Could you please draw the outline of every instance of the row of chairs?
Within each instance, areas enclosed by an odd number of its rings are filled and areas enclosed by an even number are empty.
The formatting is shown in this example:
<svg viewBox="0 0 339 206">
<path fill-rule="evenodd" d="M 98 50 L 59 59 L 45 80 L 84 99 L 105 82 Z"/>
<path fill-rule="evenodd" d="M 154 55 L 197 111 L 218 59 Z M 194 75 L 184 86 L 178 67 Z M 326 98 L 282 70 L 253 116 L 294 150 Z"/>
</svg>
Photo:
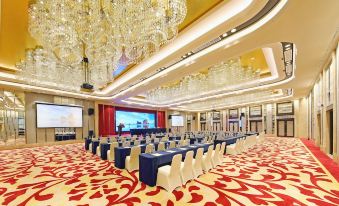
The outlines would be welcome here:
<svg viewBox="0 0 339 206">
<path fill-rule="evenodd" d="M 169 192 L 171 192 L 176 188 L 186 184 L 189 181 L 199 177 L 203 172 L 207 172 L 211 169 L 216 167 L 222 164 L 225 147 L 225 143 L 220 144 L 216 144 L 215 150 L 213 150 L 213 145 L 209 146 L 207 153 L 203 154 L 203 148 L 198 148 L 195 158 L 193 158 L 194 152 L 190 151 L 186 153 L 184 161 L 182 163 L 182 154 L 178 154 L 173 156 L 172 160 L 171 165 L 161 166 L 163 167 L 158 168 L 157 181 L 156 185 L 161 187 L 165 189 Z"/>
<path fill-rule="evenodd" d="M 114 159 L 114 148 L 119 146 L 118 142 L 112 142 L 110 146 L 110 148 L 107 152 L 107 156 L 109 161 L 113 161 Z M 189 140 L 180 140 L 176 146 L 176 141 L 169 141 L 169 148 L 173 148 L 178 147 L 185 146 L 189 145 Z M 149 142 L 146 141 L 147 146 L 146 147 L 146 152 L 144 153 L 150 153 L 155 150 L 153 150 L 153 145 Z M 157 151 L 161 151 L 165 150 L 165 144 L 164 142 L 154 141 L 159 143 Z M 127 141 L 123 143 L 124 148 L 125 147 L 130 146 L 130 142 Z M 97 155 L 100 156 L 100 148 L 101 150 L 100 143 L 99 146 L 97 148 Z M 140 145 L 140 141 L 136 140 L 134 142 L 134 146 L 136 146 Z"/>
<path fill-rule="evenodd" d="M 226 153 L 231 155 L 235 155 L 240 153 L 248 151 L 248 149 L 252 147 L 258 143 L 260 143 L 264 141 L 264 137 L 265 138 L 263 133 L 262 133 L 257 136 L 258 135 L 252 135 L 250 136 L 237 139 L 236 143 L 229 145 L 227 145 Z"/>
<path fill-rule="evenodd" d="M 131 147 L 131 151 L 130 156 L 127 156 L 125 160 L 126 169 L 131 172 L 131 171 L 138 170 L 139 166 L 138 158 L 141 153 L 141 149 L 138 145 Z M 114 148 L 119 146 L 117 142 L 113 142 L 110 146 L 110 150 L 107 151 L 107 155 L 108 161 L 112 162 L 115 158 L 114 153 Z M 177 145 L 175 141 L 170 141 L 168 148 L 170 149 L 174 148 L 188 145 L 190 143 L 183 141 L 179 141 Z M 151 153 L 155 151 L 154 145 L 152 144 L 147 144 L 145 149 L 145 153 Z M 158 145 L 157 151 L 163 151 L 166 149 L 165 144 L 164 142 L 160 142 Z M 97 154 L 100 155 L 100 153 Z"/>
</svg>

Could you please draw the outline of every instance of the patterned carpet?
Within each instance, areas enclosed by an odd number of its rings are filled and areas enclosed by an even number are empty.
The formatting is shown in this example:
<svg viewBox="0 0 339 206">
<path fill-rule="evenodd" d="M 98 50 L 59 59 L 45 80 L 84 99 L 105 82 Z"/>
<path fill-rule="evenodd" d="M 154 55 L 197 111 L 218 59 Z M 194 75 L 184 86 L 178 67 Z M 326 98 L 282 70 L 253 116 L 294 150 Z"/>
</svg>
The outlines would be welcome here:
<svg viewBox="0 0 339 206">
<path fill-rule="evenodd" d="M 115 168 L 113 163 L 101 160 L 97 157 L 85 152 L 82 144 L 55 146 L 4 151 L 0 151 L 0 205 L 30 206 L 49 205 L 153 205 L 204 205 L 208 206 L 219 205 L 239 205 L 243 206 L 258 205 L 309 205 L 335 206 L 339 205 L 339 185 L 336 181 L 319 163 L 304 146 L 299 139 L 285 138 L 267 138 L 265 144 L 256 146 L 248 152 L 235 156 L 225 156 L 223 165 L 204 175 L 171 193 L 157 187 L 149 187 L 138 182 L 138 172 L 129 173 Z"/>
</svg>

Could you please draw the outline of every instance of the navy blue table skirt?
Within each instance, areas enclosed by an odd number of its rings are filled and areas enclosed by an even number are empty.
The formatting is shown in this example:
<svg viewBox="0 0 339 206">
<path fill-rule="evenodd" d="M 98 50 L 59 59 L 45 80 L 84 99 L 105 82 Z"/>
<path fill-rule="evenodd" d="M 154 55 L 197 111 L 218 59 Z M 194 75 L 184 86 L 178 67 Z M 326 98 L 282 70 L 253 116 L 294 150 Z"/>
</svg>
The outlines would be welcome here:
<svg viewBox="0 0 339 206">
<path fill-rule="evenodd" d="M 92 153 L 95 154 L 96 154 L 96 150 L 99 145 L 99 141 L 92 141 Z"/>
<path fill-rule="evenodd" d="M 199 145 L 196 145 L 196 147 L 187 146 L 181 148 L 186 148 L 186 150 L 182 150 L 178 148 L 172 149 L 170 150 L 176 151 L 172 153 L 164 151 L 156 152 L 162 154 L 161 156 L 155 156 L 151 154 L 143 154 L 139 155 L 139 180 L 144 183 L 150 186 L 154 186 L 156 185 L 157 175 L 158 168 L 164 165 L 169 165 L 171 162 L 174 155 L 178 154 L 182 154 L 184 159 L 186 152 L 191 151 L 193 150 L 195 155 L 198 148 L 204 148 L 204 152 L 206 152 L 211 144 L 203 144 Z"/>
<path fill-rule="evenodd" d="M 174 137 L 169 137 L 169 140 L 173 141 L 174 140 L 181 140 L 181 137 L 179 136 L 172 136 Z"/>
<path fill-rule="evenodd" d="M 192 144 L 196 143 L 197 140 L 199 144 L 200 143 L 201 143 L 204 138 L 202 137 L 198 137 L 196 138 L 190 138 L 190 144 Z"/>
<path fill-rule="evenodd" d="M 125 167 L 125 161 L 126 157 L 130 155 L 131 147 L 116 147 L 115 150 L 115 167 L 122 169 L 126 168 Z M 144 153 L 146 148 L 146 144 L 142 144 L 141 146 L 140 144 L 141 150 L 141 152 Z M 159 142 L 156 143 L 152 143 L 154 146 L 155 150 L 157 150 Z M 166 148 L 169 146 L 170 142 L 169 141 L 164 143 Z"/>
<path fill-rule="evenodd" d="M 85 150 L 89 150 L 89 144 L 93 141 L 89 138 L 85 138 Z"/>
</svg>

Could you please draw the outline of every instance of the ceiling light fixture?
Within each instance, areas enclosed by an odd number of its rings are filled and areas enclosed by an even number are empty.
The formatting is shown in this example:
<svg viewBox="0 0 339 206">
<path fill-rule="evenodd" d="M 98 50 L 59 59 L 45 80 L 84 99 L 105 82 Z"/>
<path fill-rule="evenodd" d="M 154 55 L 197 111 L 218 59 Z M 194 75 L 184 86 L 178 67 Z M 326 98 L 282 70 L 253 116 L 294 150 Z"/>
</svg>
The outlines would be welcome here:
<svg viewBox="0 0 339 206">
<path fill-rule="evenodd" d="M 55 62 L 74 68 L 79 68 L 84 57 L 89 58 L 89 67 L 92 71 L 101 66 L 108 67 L 115 69 L 118 64 L 127 65 L 131 63 L 136 63 L 158 51 L 161 46 L 176 37 L 178 32 L 178 25 L 183 22 L 187 12 L 186 4 L 186 0 L 147 0 L 143 1 L 133 0 L 80 0 L 76 1 L 70 0 L 39 0 L 29 6 L 29 32 L 44 48 L 48 53 L 56 57 Z M 111 81 L 114 73 L 110 73 Z"/>
</svg>

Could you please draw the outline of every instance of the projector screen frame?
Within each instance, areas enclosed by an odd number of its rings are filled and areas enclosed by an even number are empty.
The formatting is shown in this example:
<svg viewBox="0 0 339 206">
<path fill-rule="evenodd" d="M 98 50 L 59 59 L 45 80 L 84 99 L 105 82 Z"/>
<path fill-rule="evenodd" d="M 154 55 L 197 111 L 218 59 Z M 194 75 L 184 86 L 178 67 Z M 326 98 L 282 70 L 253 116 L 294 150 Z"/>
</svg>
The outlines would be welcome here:
<svg viewBox="0 0 339 206">
<path fill-rule="evenodd" d="M 182 117 L 182 124 L 183 122 L 182 126 L 176 126 L 170 125 L 173 127 L 184 127 L 185 125 L 184 116 L 182 115 L 171 115 L 171 125 L 173 122 L 173 117 L 175 116 Z"/>
<path fill-rule="evenodd" d="M 118 132 L 117 126 L 117 112 L 132 112 L 139 113 L 150 114 L 154 115 L 154 128 L 149 128 L 151 129 L 155 129 L 159 127 L 157 127 L 158 121 L 157 111 L 153 110 L 146 110 L 137 108 L 121 107 L 116 107 L 114 113 L 114 123 L 115 131 Z M 122 130 L 122 133 L 130 133 L 130 130 Z M 137 129 L 139 128 L 134 128 Z"/>
<path fill-rule="evenodd" d="M 36 125 L 36 129 L 43 129 L 60 128 L 83 128 L 84 120 L 84 107 L 81 105 L 65 104 L 58 104 L 46 102 L 35 101 L 34 104 L 35 102 L 35 109 L 36 119 L 35 117 Z M 81 108 L 82 114 L 82 126 L 80 127 L 38 127 L 38 115 L 37 104 L 52 105 L 58 106 L 75 107 Z"/>
</svg>

